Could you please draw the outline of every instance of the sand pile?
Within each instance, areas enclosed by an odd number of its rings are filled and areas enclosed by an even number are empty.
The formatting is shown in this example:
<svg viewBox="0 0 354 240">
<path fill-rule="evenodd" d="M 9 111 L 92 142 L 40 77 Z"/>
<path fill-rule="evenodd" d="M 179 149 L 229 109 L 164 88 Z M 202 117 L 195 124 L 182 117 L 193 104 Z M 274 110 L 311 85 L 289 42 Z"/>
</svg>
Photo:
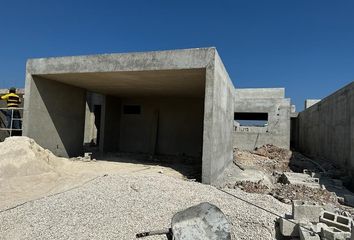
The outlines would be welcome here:
<svg viewBox="0 0 354 240">
<path fill-rule="evenodd" d="M 11 137 L 0 143 L 0 179 L 6 179 L 14 177 L 21 177 L 33 175 L 37 175 L 54 171 L 57 166 L 61 164 L 62 160 L 54 155 L 54 154 L 38 145 L 34 140 L 26 137 Z"/>
</svg>

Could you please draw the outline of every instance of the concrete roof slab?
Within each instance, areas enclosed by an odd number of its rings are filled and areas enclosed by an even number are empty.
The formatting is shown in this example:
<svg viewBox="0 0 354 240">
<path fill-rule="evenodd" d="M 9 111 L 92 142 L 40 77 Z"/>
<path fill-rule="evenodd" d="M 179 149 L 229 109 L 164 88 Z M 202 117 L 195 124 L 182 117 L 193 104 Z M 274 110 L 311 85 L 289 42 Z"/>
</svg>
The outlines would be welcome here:
<svg viewBox="0 0 354 240">
<path fill-rule="evenodd" d="M 83 73 L 46 74 L 37 75 L 46 79 L 53 80 L 63 83 L 83 88 L 95 92 L 123 97 L 141 97 L 158 96 L 162 97 L 167 96 L 174 96 L 201 97 L 204 95 L 205 83 L 205 69 L 192 69 L 188 70 L 174 70 L 150 71 L 111 72 Z"/>
<path fill-rule="evenodd" d="M 177 50 L 131 53 L 107 54 L 97 55 L 79 56 L 63 57 L 47 58 L 29 59 L 27 62 L 26 70 L 28 74 L 47 74 L 70 73 L 108 72 L 133 71 L 165 70 L 190 69 L 197 69 L 204 68 L 213 61 L 216 49 L 212 47 L 213 48 L 200 48 Z"/>
</svg>

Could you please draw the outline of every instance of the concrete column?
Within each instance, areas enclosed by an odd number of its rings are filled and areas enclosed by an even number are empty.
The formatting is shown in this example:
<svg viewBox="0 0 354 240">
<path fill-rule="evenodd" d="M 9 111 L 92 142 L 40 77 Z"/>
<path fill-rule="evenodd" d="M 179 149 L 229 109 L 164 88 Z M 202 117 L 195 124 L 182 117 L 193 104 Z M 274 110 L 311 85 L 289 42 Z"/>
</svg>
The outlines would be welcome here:
<svg viewBox="0 0 354 240">
<path fill-rule="evenodd" d="M 206 69 L 205 99 L 204 116 L 203 152 L 202 178 L 202 182 L 208 184 L 213 184 L 217 179 L 217 178 L 232 161 L 233 147 L 233 143 L 232 139 L 233 135 L 233 131 L 234 91 L 234 87 L 223 65 L 221 60 L 216 51 L 215 52 L 214 59 Z"/>
<path fill-rule="evenodd" d="M 105 99 L 105 104 L 104 111 L 102 111 L 102 115 L 104 115 L 104 120 L 100 122 L 103 123 L 103 135 L 101 135 L 101 139 L 103 139 L 103 143 L 99 146 L 103 145 L 103 151 L 108 152 L 112 152 L 119 151 L 120 128 L 121 103 L 121 101 L 119 98 L 111 96 L 106 96 Z"/>
</svg>

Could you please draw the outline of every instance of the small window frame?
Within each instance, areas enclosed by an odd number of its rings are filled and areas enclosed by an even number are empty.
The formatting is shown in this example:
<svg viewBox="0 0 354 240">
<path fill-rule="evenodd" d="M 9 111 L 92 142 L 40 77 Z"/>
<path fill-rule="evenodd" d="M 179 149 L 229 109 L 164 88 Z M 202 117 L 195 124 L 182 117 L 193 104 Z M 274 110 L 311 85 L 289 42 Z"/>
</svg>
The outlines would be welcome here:
<svg viewBox="0 0 354 240">
<path fill-rule="evenodd" d="M 135 104 L 125 104 L 124 106 L 123 104 L 122 113 L 125 115 L 140 115 L 141 113 L 141 105 Z"/>
</svg>

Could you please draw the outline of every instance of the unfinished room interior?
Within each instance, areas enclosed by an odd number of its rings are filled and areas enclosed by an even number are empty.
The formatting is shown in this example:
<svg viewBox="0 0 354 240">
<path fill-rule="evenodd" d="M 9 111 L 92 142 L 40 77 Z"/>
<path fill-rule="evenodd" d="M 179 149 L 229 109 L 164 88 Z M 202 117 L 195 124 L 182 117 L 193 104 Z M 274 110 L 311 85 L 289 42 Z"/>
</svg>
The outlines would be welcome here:
<svg viewBox="0 0 354 240">
<path fill-rule="evenodd" d="M 39 59 L 32 59 L 27 62 L 23 134 L 31 138 L 58 156 L 71 157 L 82 155 L 84 151 L 84 146 L 97 146 L 101 152 L 121 152 L 142 153 L 154 155 L 170 155 L 182 157 L 190 157 L 190 161 L 198 166 L 202 182 L 211 184 L 232 160 L 232 137 L 234 101 L 234 87 L 215 48 L 195 49 L 138 53 L 101 55 Z"/>
</svg>

